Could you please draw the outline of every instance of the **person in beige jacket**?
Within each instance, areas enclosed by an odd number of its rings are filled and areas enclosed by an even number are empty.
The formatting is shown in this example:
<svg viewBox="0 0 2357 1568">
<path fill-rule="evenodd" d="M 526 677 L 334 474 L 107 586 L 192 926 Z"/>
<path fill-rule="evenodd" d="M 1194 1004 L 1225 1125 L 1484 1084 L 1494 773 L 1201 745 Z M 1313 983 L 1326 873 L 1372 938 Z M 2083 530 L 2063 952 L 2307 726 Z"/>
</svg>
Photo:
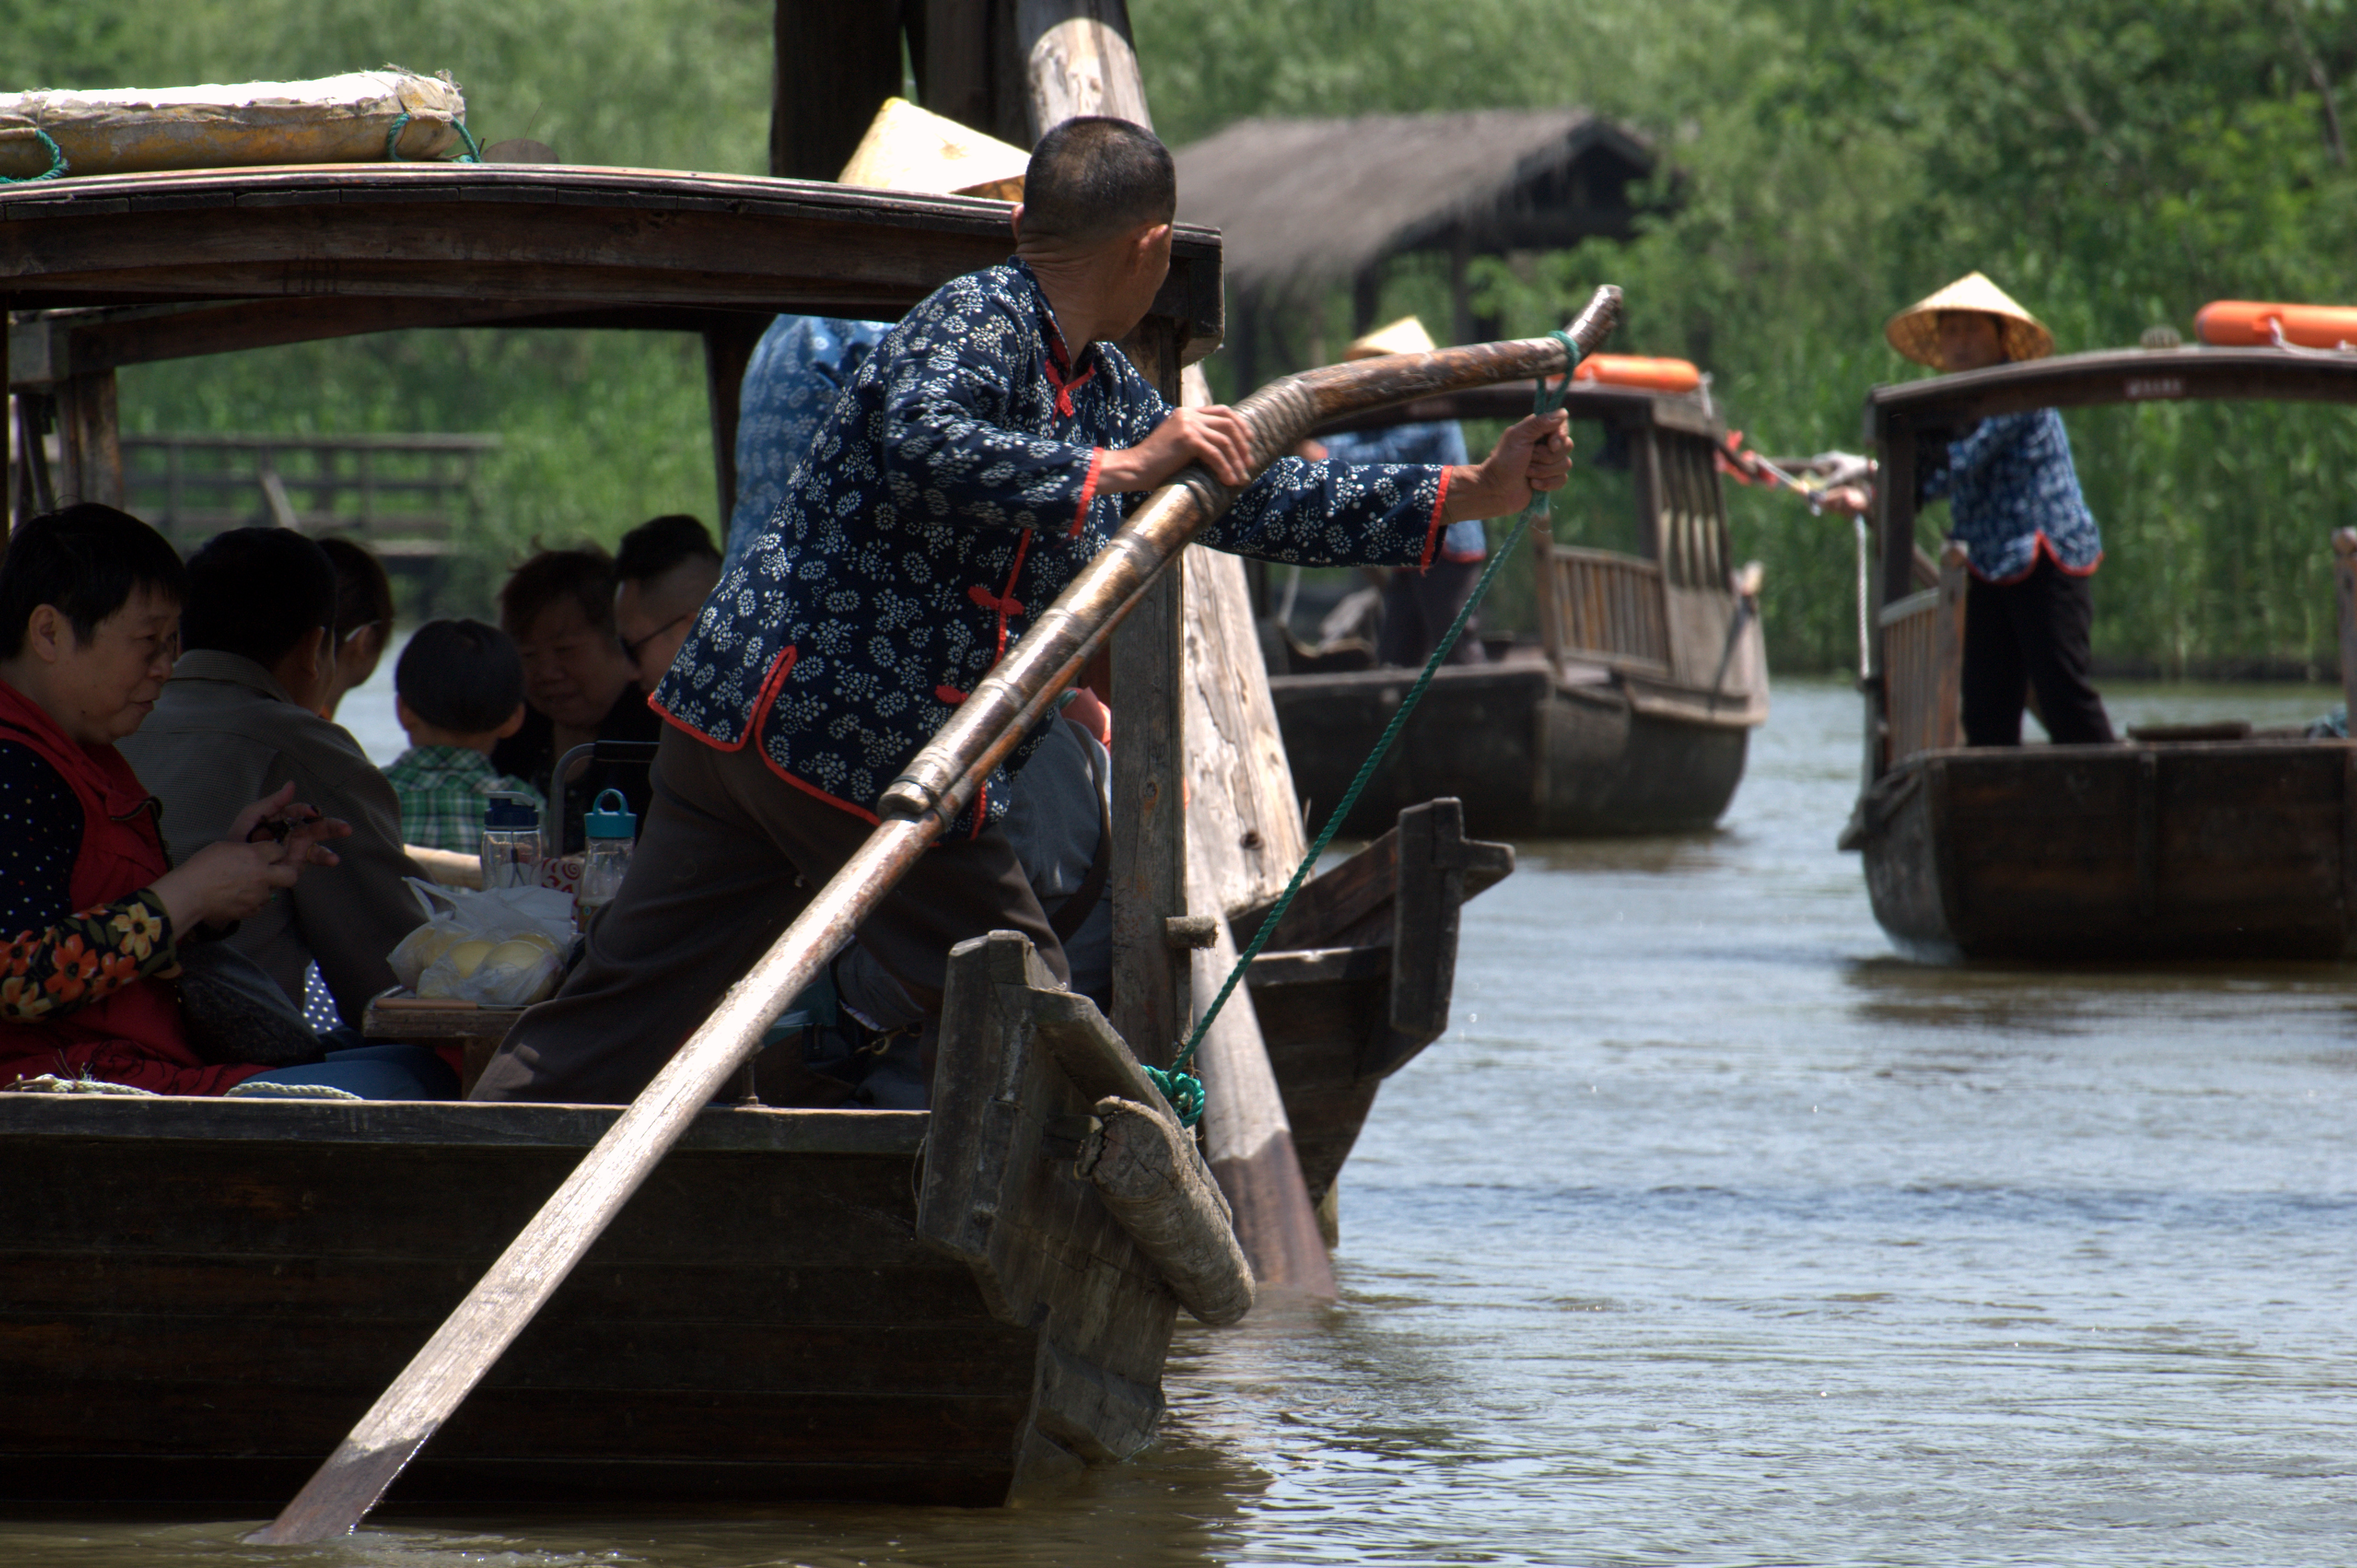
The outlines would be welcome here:
<svg viewBox="0 0 2357 1568">
<path fill-rule="evenodd" d="M 315 961 L 343 1020 L 357 1026 L 369 997 L 394 983 L 386 955 L 424 917 L 404 877 L 423 875 L 403 849 L 397 795 L 347 731 L 318 715 L 334 677 L 336 577 L 331 561 L 316 542 L 290 530 L 249 528 L 217 535 L 188 561 L 189 592 L 181 620 L 184 651 L 151 714 L 121 748 L 163 806 L 161 828 L 173 862 L 221 837 L 241 808 L 292 781 L 297 799 L 350 824 L 352 833 L 336 843 L 341 865 L 307 878 L 242 921 L 227 941 L 266 971 L 299 1009 L 304 1002 L 306 971 Z"/>
</svg>

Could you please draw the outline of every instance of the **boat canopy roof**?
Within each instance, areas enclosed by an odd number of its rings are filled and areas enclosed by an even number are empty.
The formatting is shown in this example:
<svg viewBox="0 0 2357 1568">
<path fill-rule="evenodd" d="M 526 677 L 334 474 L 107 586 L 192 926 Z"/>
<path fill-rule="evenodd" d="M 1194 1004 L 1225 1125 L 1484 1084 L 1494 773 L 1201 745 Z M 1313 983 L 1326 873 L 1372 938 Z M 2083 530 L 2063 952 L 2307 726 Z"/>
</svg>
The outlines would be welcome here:
<svg viewBox="0 0 2357 1568">
<path fill-rule="evenodd" d="M 405 328 L 511 326 L 742 331 L 747 318 L 786 312 L 893 320 L 951 277 L 1003 261 L 1012 251 L 1006 202 L 891 192 L 764 177 L 589 166 L 417 163 L 317 166 L 114 176 L 0 186 L 0 304 L 16 312 L 70 312 L 18 322 L 9 336 L 9 384 L 32 387 L 115 366 Z M 1211 352 L 1222 335 L 1220 235 L 1182 225 L 1173 245 L 1171 272 L 1151 309 L 1173 328 L 1183 364 Z"/>
<path fill-rule="evenodd" d="M 1867 397 L 1867 439 L 1876 441 L 1896 425 L 1955 424 L 2029 409 L 2133 403 L 2222 399 L 2357 402 L 2357 352 L 2189 347 L 2157 349 L 2129 349 L 2061 356 L 1876 387 Z"/>
</svg>

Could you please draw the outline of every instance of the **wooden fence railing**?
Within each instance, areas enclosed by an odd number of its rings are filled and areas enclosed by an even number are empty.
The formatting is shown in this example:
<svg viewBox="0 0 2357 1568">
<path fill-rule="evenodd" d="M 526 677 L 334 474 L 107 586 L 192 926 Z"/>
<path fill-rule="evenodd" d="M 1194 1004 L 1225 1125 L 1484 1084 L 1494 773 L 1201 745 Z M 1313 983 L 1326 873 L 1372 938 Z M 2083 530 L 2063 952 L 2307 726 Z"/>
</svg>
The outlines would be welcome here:
<svg viewBox="0 0 2357 1568">
<path fill-rule="evenodd" d="M 1951 542 L 1941 557 L 1938 584 L 1884 607 L 1879 617 L 1889 763 L 1894 764 L 1917 752 L 1962 746 L 1961 682 L 1966 585 L 1964 547 Z"/>
<path fill-rule="evenodd" d="M 325 436 L 190 434 L 122 436 L 123 480 L 131 509 L 186 549 L 229 527 L 275 524 L 315 533 L 350 533 L 388 558 L 436 556 L 445 553 L 455 515 L 468 502 L 480 456 L 500 446 L 498 436 L 444 434 Z"/>
<path fill-rule="evenodd" d="M 1615 660 L 1647 661 L 1667 669 L 1669 654 L 1662 568 L 1655 563 L 1604 551 L 1566 546 L 1550 546 L 1549 573 L 1554 585 L 1555 629 L 1561 652 L 1598 655 Z"/>
</svg>

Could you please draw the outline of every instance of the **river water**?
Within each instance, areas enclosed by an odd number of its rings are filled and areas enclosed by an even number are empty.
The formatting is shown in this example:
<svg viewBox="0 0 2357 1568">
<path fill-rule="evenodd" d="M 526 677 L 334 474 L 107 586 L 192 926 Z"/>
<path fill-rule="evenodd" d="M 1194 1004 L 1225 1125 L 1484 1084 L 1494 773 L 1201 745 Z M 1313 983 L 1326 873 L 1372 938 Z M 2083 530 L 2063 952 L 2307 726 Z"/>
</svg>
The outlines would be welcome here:
<svg viewBox="0 0 2357 1568">
<path fill-rule="evenodd" d="M 1454 1030 L 1389 1084 L 1344 1178 L 1338 1307 L 1262 1313 L 1232 1331 L 1181 1330 L 1164 1437 L 1142 1460 L 1022 1508 L 987 1512 L 806 1507 L 713 1519 L 387 1515 L 350 1543 L 309 1552 L 241 1547 L 242 1522 L 135 1516 L 0 1519 L 0 1562 L 109 1568 L 313 1563 L 371 1568 L 528 1568 L 1277 1563 L 2357 1563 L 2357 972 L 2254 966 L 2104 972 L 1920 968 L 1895 958 L 1869 916 L 1856 859 L 1833 848 L 1856 785 L 1857 698 L 1837 684 L 1785 682 L 1722 831 L 1679 840 L 1525 848 L 1518 874 L 1467 908 Z M 2292 722 L 2333 704 L 2323 688 L 2114 688 L 2115 719 Z"/>
</svg>

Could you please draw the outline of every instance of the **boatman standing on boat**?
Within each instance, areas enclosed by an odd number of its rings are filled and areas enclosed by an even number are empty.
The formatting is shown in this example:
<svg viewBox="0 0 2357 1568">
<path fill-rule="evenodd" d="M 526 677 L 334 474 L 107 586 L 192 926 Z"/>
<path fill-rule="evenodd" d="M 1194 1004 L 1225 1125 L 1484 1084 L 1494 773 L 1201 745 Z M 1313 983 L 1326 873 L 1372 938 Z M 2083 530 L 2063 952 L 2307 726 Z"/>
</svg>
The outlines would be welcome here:
<svg viewBox="0 0 2357 1568">
<path fill-rule="evenodd" d="M 2092 575 L 2104 557 L 2100 530 L 2083 500 L 2061 414 L 2051 408 L 1990 416 L 1938 448 L 1925 449 L 1919 462 L 1918 503 L 1944 497 L 1950 500 L 1951 537 L 1967 547 L 1971 577 L 1966 606 L 1962 681 L 1963 725 L 1969 746 L 2019 746 L 2025 700 L 2034 690 L 2040 721 L 2057 744 L 2110 743 L 2115 737 L 2099 694 L 2089 682 Z M 2054 349 L 2051 332 L 1977 271 L 1892 317 L 1885 332 L 1893 348 L 1912 360 L 1952 373 L 2045 357 Z M 1858 486 L 1827 491 L 1826 503 L 1855 513 L 1867 510 L 1871 496 Z"/>
<path fill-rule="evenodd" d="M 1171 409 L 1113 344 L 1142 321 L 1168 271 L 1177 191 L 1171 157 L 1151 134 L 1120 119 L 1084 117 L 1059 124 L 1032 153 L 1010 262 L 952 281 L 911 311 L 860 366 L 794 475 L 769 528 L 722 580 L 651 704 L 667 719 L 646 826 L 623 889 L 590 929 L 586 955 L 557 997 L 524 1017 L 480 1079 L 475 1099 L 618 1101 L 632 1098 L 874 827 L 874 802 L 979 681 L 1149 492 L 1197 460 L 1242 494 L 1200 542 L 1283 564 L 1429 566 L 1450 523 L 1510 513 L 1566 480 L 1570 444 L 1561 413 L 1516 424 L 1480 466 L 1348 465 L 1285 457 L 1252 481 L 1247 424 L 1228 408 Z M 1060 947 L 998 824 L 1011 779 L 1045 731 L 1030 735 L 857 934 L 937 1022 L 950 948 L 996 929 L 1022 931 L 1060 977 L 1067 972 Z"/>
</svg>

